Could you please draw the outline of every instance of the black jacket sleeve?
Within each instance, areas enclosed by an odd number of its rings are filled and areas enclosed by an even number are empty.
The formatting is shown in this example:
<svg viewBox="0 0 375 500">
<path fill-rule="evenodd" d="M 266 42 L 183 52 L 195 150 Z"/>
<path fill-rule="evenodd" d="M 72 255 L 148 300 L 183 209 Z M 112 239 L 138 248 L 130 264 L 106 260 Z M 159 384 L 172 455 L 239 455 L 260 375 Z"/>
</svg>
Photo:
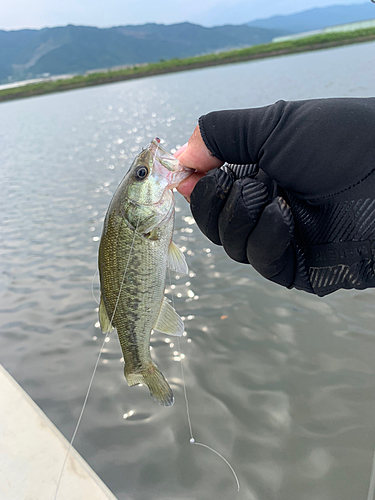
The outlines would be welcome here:
<svg viewBox="0 0 375 500">
<path fill-rule="evenodd" d="M 291 102 L 280 101 L 272 105 L 262 108 L 213 112 L 200 118 L 199 123 L 201 133 L 207 147 L 215 156 L 224 161 L 235 164 L 249 163 L 256 164 L 283 188 L 307 199 L 333 195 L 354 185 L 375 169 L 375 98 L 359 99 L 343 99 L 325 99 Z"/>
</svg>

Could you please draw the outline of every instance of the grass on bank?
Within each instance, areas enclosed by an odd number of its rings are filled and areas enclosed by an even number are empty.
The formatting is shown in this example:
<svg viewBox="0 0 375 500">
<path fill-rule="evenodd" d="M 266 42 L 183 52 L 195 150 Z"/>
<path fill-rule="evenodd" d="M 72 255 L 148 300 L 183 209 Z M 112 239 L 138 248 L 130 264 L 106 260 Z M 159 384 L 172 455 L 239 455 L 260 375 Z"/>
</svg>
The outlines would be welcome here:
<svg viewBox="0 0 375 500">
<path fill-rule="evenodd" d="M 246 48 L 180 59 L 174 59 L 130 67 L 123 69 L 103 71 L 83 75 L 79 75 L 66 79 L 34 83 L 23 86 L 0 90 L 0 101 L 4 101 L 24 97 L 96 85 L 130 79 L 196 68 L 242 61 L 259 58 L 286 54 L 353 43 L 375 39 L 375 27 L 346 32 L 325 33 L 292 40 L 256 45 Z"/>
</svg>

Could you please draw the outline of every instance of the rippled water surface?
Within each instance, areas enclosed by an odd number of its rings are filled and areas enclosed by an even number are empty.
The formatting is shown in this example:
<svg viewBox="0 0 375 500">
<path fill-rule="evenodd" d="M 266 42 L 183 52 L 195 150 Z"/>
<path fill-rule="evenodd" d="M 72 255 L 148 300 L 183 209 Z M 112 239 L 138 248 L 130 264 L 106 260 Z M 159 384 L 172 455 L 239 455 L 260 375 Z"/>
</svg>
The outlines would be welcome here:
<svg viewBox="0 0 375 500">
<path fill-rule="evenodd" d="M 175 339 L 153 336 L 153 356 L 172 385 L 177 400 L 172 408 L 161 408 L 150 399 L 147 388 L 128 388 L 124 379 L 120 348 L 116 335 L 112 334 L 102 356 L 83 419 L 75 441 L 76 448 L 121 500 L 228 500 L 342 500 L 367 499 L 375 437 L 375 290 L 338 292 L 323 299 L 268 283 L 250 268 L 228 260 L 222 249 L 211 244 L 198 230 L 183 199 L 178 196 L 175 241 L 186 253 L 191 275 L 173 277 L 176 308 L 186 319 L 186 332 L 178 349 Z M 73 432 L 103 337 L 98 327 L 96 305 L 90 294 L 103 218 L 111 196 L 136 153 L 156 135 L 164 139 L 166 148 L 172 150 L 186 142 L 200 115 L 213 109 L 260 106 L 282 99 L 375 95 L 375 42 L 330 50 L 144 79 L 0 104 L 1 235 L 0 290 L 0 361 L 69 439 Z M 190 444 L 181 376 L 181 357 L 184 364 L 194 437 L 221 452 L 233 464 L 242 485 L 237 494 L 234 479 L 227 465 L 210 451 Z M 51 479 L 51 495 L 58 474 Z"/>
</svg>

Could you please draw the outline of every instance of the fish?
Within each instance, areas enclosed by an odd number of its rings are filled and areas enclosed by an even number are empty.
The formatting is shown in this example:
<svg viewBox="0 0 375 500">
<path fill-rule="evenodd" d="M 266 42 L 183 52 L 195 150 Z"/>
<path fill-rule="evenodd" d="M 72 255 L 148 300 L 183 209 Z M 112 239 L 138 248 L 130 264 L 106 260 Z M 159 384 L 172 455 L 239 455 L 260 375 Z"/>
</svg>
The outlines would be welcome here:
<svg viewBox="0 0 375 500">
<path fill-rule="evenodd" d="M 161 147 L 159 138 L 155 138 L 134 160 L 129 170 L 120 183 L 110 203 L 105 217 L 98 255 L 101 297 L 99 307 L 99 321 L 102 332 L 108 334 L 116 327 L 125 363 L 124 372 L 128 386 L 143 384 L 147 386 L 153 399 L 163 406 L 172 406 L 174 402 L 173 392 L 161 371 L 152 359 L 150 351 L 150 337 L 153 330 L 169 335 L 181 336 L 184 330 L 184 323 L 164 294 L 168 268 L 179 273 L 188 274 L 188 268 L 184 255 L 172 241 L 175 213 L 175 203 L 173 189 L 194 171 L 181 165 L 179 161 Z"/>
</svg>

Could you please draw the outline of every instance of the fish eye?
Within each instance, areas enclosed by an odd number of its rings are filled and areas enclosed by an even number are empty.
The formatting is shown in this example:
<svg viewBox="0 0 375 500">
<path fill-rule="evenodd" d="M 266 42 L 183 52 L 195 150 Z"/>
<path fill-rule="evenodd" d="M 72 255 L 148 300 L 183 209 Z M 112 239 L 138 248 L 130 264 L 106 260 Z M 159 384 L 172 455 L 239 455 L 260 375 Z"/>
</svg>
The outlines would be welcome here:
<svg viewBox="0 0 375 500">
<path fill-rule="evenodd" d="M 140 181 L 144 180 L 147 176 L 149 172 L 147 167 L 142 165 L 137 168 L 135 172 L 135 179 Z"/>
</svg>

